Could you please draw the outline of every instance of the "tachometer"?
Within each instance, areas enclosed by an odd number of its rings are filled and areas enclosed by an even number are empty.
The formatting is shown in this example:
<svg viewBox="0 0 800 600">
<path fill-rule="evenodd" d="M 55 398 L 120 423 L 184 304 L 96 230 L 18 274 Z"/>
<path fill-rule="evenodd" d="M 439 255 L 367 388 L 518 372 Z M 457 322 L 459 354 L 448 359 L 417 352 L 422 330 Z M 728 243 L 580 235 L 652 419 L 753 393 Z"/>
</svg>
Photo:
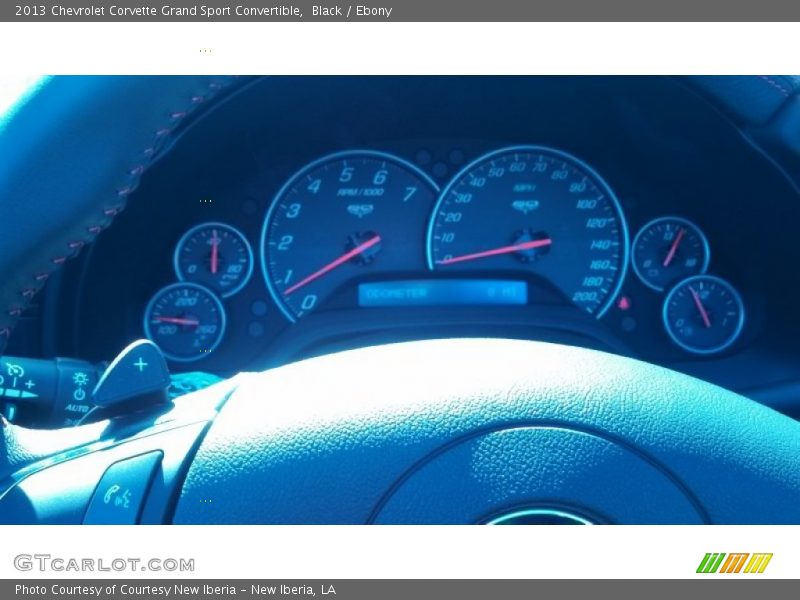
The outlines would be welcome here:
<svg viewBox="0 0 800 600">
<path fill-rule="evenodd" d="M 495 270 L 528 272 L 545 279 L 558 288 L 568 301 L 598 318 L 606 312 L 620 288 L 627 266 L 629 241 L 626 223 L 618 200 L 609 186 L 593 169 L 573 156 L 560 151 L 538 146 L 522 146 L 502 149 L 481 157 L 464 168 L 441 194 L 430 222 L 428 234 L 428 259 L 430 268 L 440 270 Z"/>
<path fill-rule="evenodd" d="M 265 281 L 276 302 L 288 319 L 294 321 L 320 306 L 341 286 L 354 279 L 377 273 L 412 271 L 424 268 L 424 251 L 420 238 L 420 224 L 424 223 L 438 191 L 433 181 L 410 163 L 392 155 L 371 151 L 351 151 L 326 157 L 308 165 L 290 179 L 278 193 L 270 208 L 262 230 L 261 251 Z"/>
</svg>

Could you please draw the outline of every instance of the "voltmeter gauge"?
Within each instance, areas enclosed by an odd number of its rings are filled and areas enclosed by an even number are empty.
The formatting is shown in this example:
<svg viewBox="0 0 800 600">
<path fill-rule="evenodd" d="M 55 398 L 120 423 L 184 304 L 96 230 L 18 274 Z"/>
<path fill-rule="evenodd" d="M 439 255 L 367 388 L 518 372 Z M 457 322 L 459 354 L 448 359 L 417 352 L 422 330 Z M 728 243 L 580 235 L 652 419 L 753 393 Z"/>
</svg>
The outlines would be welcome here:
<svg viewBox="0 0 800 600">
<path fill-rule="evenodd" d="M 731 284 L 720 278 L 708 275 L 699 275 L 683 280 L 672 289 L 666 297 L 663 308 L 663 320 L 667 332 L 675 344 L 687 351 L 696 354 L 715 354 L 728 349 L 738 338 L 743 328 L 745 317 L 744 305 L 739 294 Z"/>
</svg>

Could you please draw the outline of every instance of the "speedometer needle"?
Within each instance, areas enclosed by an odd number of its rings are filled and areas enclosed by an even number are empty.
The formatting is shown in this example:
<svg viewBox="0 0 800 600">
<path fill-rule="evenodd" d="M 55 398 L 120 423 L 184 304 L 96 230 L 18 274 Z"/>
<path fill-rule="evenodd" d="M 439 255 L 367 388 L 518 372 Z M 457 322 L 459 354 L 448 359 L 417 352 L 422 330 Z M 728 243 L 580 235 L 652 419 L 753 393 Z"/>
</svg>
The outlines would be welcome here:
<svg viewBox="0 0 800 600">
<path fill-rule="evenodd" d="M 552 245 L 552 239 L 545 238 L 497 248 L 489 250 L 448 258 L 442 260 L 436 261 L 436 264 L 444 265 L 473 260 L 491 256 L 500 255 Z"/>
<path fill-rule="evenodd" d="M 197 326 L 200 324 L 198 320 L 193 319 L 173 317 L 162 316 L 158 316 L 154 318 L 158 322 L 162 322 L 175 324 L 187 326 Z"/>
<path fill-rule="evenodd" d="M 691 293 L 695 304 L 706 328 L 710 328 L 711 324 L 709 316 L 707 311 L 703 305 L 699 295 L 692 287 L 688 287 Z"/>
<path fill-rule="evenodd" d="M 675 255 L 683 237 L 685 234 L 685 229 L 681 228 L 675 238 L 673 242 L 663 263 L 663 267 L 668 267 Z"/>
<path fill-rule="evenodd" d="M 382 240 L 380 234 L 375 236 L 360 244 L 324 266 L 310 275 L 283 291 L 283 295 L 287 296 L 299 289 L 315 280 L 379 243 Z"/>
</svg>

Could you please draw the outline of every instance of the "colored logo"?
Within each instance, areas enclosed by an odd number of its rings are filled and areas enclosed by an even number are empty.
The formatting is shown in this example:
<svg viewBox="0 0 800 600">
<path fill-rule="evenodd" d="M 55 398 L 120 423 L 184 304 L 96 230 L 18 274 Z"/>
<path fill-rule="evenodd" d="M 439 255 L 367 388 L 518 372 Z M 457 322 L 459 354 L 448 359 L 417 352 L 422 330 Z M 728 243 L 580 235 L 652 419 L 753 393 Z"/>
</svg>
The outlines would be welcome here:
<svg viewBox="0 0 800 600">
<path fill-rule="evenodd" d="M 353 204 L 347 206 L 347 212 L 352 215 L 357 217 L 360 219 L 370 214 L 374 211 L 374 205 L 370 204 L 361 204 L 359 205 Z"/>
<path fill-rule="evenodd" d="M 723 553 L 706 553 L 697 568 L 696 572 L 705 574 L 714 573 L 724 574 L 743 573 L 753 574 L 758 573 L 763 573 L 774 555 L 771 553 L 733 553 L 729 554 Z"/>
</svg>

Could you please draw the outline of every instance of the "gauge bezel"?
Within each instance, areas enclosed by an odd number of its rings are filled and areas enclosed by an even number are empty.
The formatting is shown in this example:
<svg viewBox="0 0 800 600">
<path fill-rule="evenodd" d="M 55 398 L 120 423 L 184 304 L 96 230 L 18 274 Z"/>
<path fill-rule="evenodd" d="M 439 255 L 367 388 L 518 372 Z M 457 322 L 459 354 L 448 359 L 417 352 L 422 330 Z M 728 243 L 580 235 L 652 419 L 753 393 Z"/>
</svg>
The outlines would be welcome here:
<svg viewBox="0 0 800 600">
<path fill-rule="evenodd" d="M 710 263 L 711 253 L 710 246 L 707 237 L 704 232 L 697 224 L 690 220 L 683 217 L 669 215 L 652 219 L 641 226 L 631 244 L 631 266 L 638 279 L 646 286 L 651 289 L 658 292 L 662 292 L 666 291 L 668 286 L 658 286 L 650 282 L 641 274 L 637 265 L 636 256 L 636 251 L 637 245 L 643 233 L 655 225 L 663 221 L 672 221 L 682 223 L 692 228 L 698 235 L 702 242 L 705 258 L 703 266 L 701 270 L 690 277 L 706 274 Z"/>
<path fill-rule="evenodd" d="M 154 306 L 157 299 L 165 293 L 171 291 L 176 288 L 187 287 L 196 289 L 203 293 L 208 294 L 216 304 L 221 318 L 220 323 L 220 332 L 215 343 L 205 350 L 206 352 L 193 357 L 179 356 L 169 353 L 159 346 L 159 348 L 166 358 L 172 361 L 182 363 L 188 363 L 197 361 L 209 357 L 218 347 L 224 338 L 227 331 L 227 316 L 223 305 L 218 295 L 212 290 L 202 285 L 191 282 L 180 281 L 175 283 L 170 284 L 159 289 L 153 294 L 146 306 L 143 315 L 143 327 L 146 338 L 153 342 L 158 346 L 158 342 L 153 338 L 149 322 L 149 316 Z"/>
<path fill-rule="evenodd" d="M 184 246 L 188 239 L 198 232 L 210 227 L 220 229 L 225 229 L 237 236 L 247 250 L 248 256 L 248 266 L 247 271 L 242 280 L 236 287 L 228 290 L 224 293 L 215 291 L 201 284 L 196 284 L 208 289 L 221 298 L 228 298 L 234 295 L 243 289 L 249 281 L 252 275 L 254 268 L 254 254 L 250 243 L 244 233 L 235 227 L 226 223 L 213 221 L 198 224 L 192 227 L 183 234 L 176 244 L 173 254 L 173 267 L 177 277 L 180 282 L 191 283 L 196 283 L 186 278 L 182 272 L 179 259 L 182 247 Z"/>
<path fill-rule="evenodd" d="M 691 354 L 704 356 L 718 354 L 730 348 L 739 338 L 745 325 L 746 315 L 745 306 L 740 293 L 731 283 L 721 277 L 705 274 L 699 274 L 682 279 L 672 287 L 664 299 L 662 307 L 662 322 L 665 330 L 673 343 Z M 700 349 L 690 346 L 679 339 L 672 330 L 669 320 L 668 311 L 669 304 L 678 289 L 694 281 L 703 279 L 712 281 L 717 284 L 727 288 L 739 308 L 739 316 L 736 328 L 733 333 L 724 343 L 709 349 Z"/>
<path fill-rule="evenodd" d="M 606 301 L 593 315 L 597 319 L 603 317 L 609 310 L 620 293 L 627 275 L 628 265 L 630 257 L 630 240 L 627 220 L 621 204 L 617 196 L 606 180 L 591 166 L 576 156 L 566 151 L 542 145 L 514 145 L 501 148 L 482 154 L 467 164 L 453 176 L 440 192 L 429 218 L 425 239 L 425 245 L 426 257 L 429 271 L 436 271 L 432 248 L 432 239 L 435 222 L 442 203 L 452 189 L 462 178 L 479 165 L 498 156 L 513 152 L 524 152 L 548 154 L 570 163 L 594 179 L 597 184 L 607 195 L 616 208 L 619 219 L 622 238 L 623 253 L 617 282 Z"/>
<path fill-rule="evenodd" d="M 269 272 L 269 266 L 267 258 L 267 243 L 269 235 L 269 227 L 280 199 L 291 187 L 298 180 L 309 172 L 329 162 L 352 158 L 376 158 L 394 162 L 407 169 L 430 186 L 437 199 L 441 189 L 429 174 L 413 163 L 395 154 L 378 150 L 362 149 L 353 149 L 334 152 L 323 156 L 308 163 L 296 171 L 286 180 L 273 197 L 263 221 L 259 243 L 259 260 L 263 279 L 274 303 L 290 323 L 295 323 L 299 318 L 292 313 L 281 298 L 280 292 L 276 289 Z"/>
</svg>

